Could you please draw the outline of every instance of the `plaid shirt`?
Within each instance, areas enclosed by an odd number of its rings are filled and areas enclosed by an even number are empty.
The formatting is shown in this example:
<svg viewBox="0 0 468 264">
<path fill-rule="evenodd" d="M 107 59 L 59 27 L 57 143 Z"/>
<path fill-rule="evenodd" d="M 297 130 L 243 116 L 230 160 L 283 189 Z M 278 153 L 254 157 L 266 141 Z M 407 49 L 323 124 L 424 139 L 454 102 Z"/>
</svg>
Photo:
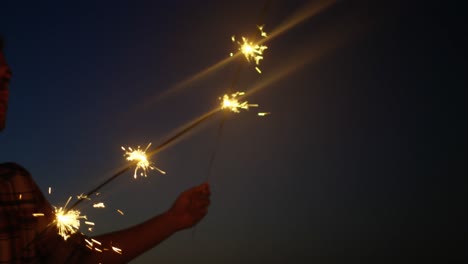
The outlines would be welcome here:
<svg viewBox="0 0 468 264">
<path fill-rule="evenodd" d="M 30 175 L 25 169 L 14 163 L 5 163 L 0 165 L 0 264 L 9 263 L 80 263 L 79 258 L 86 254 L 87 249 L 78 241 L 82 241 L 81 237 L 65 241 L 59 236 L 54 228 L 46 228 L 54 220 L 53 209 L 44 196 Z M 43 213 L 45 216 L 39 217 L 33 216 L 34 213 Z"/>
</svg>

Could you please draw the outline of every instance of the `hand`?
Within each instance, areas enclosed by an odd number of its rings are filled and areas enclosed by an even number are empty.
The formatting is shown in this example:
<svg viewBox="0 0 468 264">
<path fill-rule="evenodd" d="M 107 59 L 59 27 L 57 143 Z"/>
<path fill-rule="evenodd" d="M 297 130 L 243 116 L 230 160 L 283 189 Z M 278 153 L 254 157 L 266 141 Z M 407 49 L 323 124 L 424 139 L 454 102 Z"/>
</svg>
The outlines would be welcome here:
<svg viewBox="0 0 468 264">
<path fill-rule="evenodd" d="M 210 189 L 208 183 L 204 183 L 200 185 L 187 190 L 181 193 L 167 213 L 171 218 L 171 222 L 176 226 L 174 226 L 176 230 L 179 230 L 192 227 L 202 219 L 207 213 L 208 207 L 210 203 Z"/>
</svg>

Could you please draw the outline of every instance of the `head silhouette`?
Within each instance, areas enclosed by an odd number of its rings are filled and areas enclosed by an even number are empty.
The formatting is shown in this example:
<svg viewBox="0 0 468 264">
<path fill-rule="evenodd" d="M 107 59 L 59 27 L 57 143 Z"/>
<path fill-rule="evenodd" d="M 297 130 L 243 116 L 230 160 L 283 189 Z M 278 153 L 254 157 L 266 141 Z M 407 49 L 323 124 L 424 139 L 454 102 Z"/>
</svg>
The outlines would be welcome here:
<svg viewBox="0 0 468 264">
<path fill-rule="evenodd" d="M 6 60 L 3 50 L 4 44 L 3 40 L 0 35 L 0 131 L 4 130 L 6 123 L 6 115 L 8 106 L 9 84 L 12 76 L 12 72 Z"/>
</svg>

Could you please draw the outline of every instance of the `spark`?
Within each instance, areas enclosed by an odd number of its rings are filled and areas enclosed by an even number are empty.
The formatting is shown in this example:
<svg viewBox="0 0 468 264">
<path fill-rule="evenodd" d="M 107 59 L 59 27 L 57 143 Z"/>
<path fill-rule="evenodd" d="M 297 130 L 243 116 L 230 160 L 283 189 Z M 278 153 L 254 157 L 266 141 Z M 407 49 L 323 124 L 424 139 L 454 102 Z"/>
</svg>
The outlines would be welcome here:
<svg viewBox="0 0 468 264">
<path fill-rule="evenodd" d="M 117 209 L 117 213 L 118 212 L 122 215 L 124 215 L 123 211 L 122 211 L 119 209 Z"/>
<path fill-rule="evenodd" d="M 149 143 L 145 150 L 141 150 L 140 146 L 135 150 L 134 150 L 130 147 L 126 148 L 122 146 L 121 149 L 125 151 L 124 155 L 128 161 L 136 161 L 136 167 L 134 173 L 134 178 L 137 178 L 138 171 L 141 169 L 140 176 L 144 176 L 147 177 L 147 171 L 155 169 L 159 171 L 160 173 L 165 174 L 167 173 L 158 168 L 153 166 L 147 158 L 146 152 L 151 145 L 151 143 Z"/>
<path fill-rule="evenodd" d="M 237 92 L 230 95 L 226 94 L 221 98 L 221 97 L 218 99 L 222 100 L 221 107 L 223 109 L 228 109 L 232 111 L 233 112 L 238 113 L 240 112 L 239 108 L 247 110 L 251 107 L 258 107 L 258 104 L 248 104 L 248 102 L 247 101 L 243 102 L 240 103 L 236 97 L 241 96 L 245 94 L 244 92 Z"/>
<path fill-rule="evenodd" d="M 112 246 L 113 251 L 114 251 L 119 254 L 122 254 L 122 250 L 119 248 Z"/>
<path fill-rule="evenodd" d="M 84 239 L 87 244 L 92 247 L 93 243 L 87 239 Z"/>
<path fill-rule="evenodd" d="M 99 241 L 92 238 L 91 237 L 91 241 L 94 243 L 99 244 L 97 245 L 101 245 L 103 244 Z"/>
<path fill-rule="evenodd" d="M 19 194 L 19 200 L 22 200 L 22 194 Z"/>
<path fill-rule="evenodd" d="M 256 69 L 258 73 L 262 73 L 258 66 L 259 66 L 260 62 L 263 58 L 263 53 L 268 47 L 268 46 L 257 43 L 257 44 L 251 41 L 247 38 L 243 36 L 241 37 L 242 41 L 243 42 L 236 41 L 236 37 L 232 36 L 231 38 L 232 42 L 236 42 L 239 46 L 238 50 L 242 53 L 243 53 L 247 61 L 250 63 L 252 60 L 255 61 L 256 66 L 255 69 Z M 264 25 L 260 26 L 256 26 L 260 31 L 260 35 L 263 37 L 267 37 L 267 33 L 263 30 Z M 231 51 L 230 55 L 231 57 L 235 55 Z"/>
<path fill-rule="evenodd" d="M 265 116 L 271 114 L 270 112 L 260 112 L 259 111 L 258 116 Z"/>
<path fill-rule="evenodd" d="M 89 200 L 91 199 L 86 195 L 82 193 L 83 194 L 78 195 L 77 198 L 79 200 L 86 200 L 84 199 Z"/>
<path fill-rule="evenodd" d="M 48 189 L 48 193 L 50 196 L 52 189 L 50 186 Z"/>
<path fill-rule="evenodd" d="M 40 217 L 44 216 L 44 213 L 33 213 L 33 216 L 36 217 Z"/>
<path fill-rule="evenodd" d="M 104 203 L 100 202 L 100 203 L 93 204 L 93 207 L 96 208 L 105 208 L 105 207 Z"/>
<path fill-rule="evenodd" d="M 260 25 L 262 26 L 257 26 L 258 30 L 259 28 L 260 34 L 261 36 L 266 38 L 267 37 L 267 33 L 264 31 L 263 30 L 264 25 Z"/>
<path fill-rule="evenodd" d="M 55 218 L 54 223 L 58 230 L 58 234 L 64 238 L 66 241 L 70 236 L 78 231 L 80 226 L 80 219 L 87 219 L 85 215 L 84 217 L 79 210 L 73 209 L 67 210 L 65 209 L 72 197 L 70 197 L 64 207 L 59 208 L 55 207 Z"/>
</svg>

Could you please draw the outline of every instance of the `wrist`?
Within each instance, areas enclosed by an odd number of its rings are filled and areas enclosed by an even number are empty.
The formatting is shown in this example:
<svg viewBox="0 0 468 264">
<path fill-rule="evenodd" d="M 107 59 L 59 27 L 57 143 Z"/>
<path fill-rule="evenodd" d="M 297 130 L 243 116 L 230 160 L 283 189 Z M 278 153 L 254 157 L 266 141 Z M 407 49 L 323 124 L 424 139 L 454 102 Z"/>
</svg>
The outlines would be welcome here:
<svg viewBox="0 0 468 264">
<path fill-rule="evenodd" d="M 166 225 L 172 232 L 176 232 L 181 230 L 184 229 L 180 223 L 178 221 L 178 217 L 170 210 L 169 210 L 164 213 L 161 216 L 166 224 Z"/>
</svg>

